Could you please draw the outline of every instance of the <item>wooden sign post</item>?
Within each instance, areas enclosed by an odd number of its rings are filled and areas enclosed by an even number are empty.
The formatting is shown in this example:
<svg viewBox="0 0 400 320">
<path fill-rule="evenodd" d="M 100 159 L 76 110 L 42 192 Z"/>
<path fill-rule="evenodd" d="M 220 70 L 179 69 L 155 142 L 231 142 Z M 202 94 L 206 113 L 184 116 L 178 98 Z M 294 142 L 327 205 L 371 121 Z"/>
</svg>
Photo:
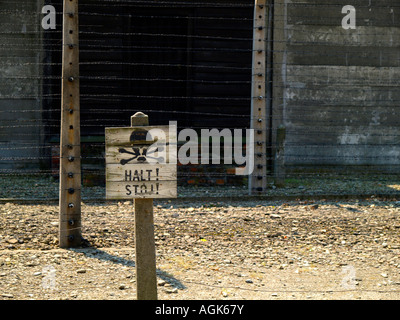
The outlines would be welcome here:
<svg viewBox="0 0 400 320">
<path fill-rule="evenodd" d="M 153 198 L 177 198 L 176 131 L 176 126 L 153 127 L 149 126 L 148 116 L 140 112 L 131 117 L 131 127 L 119 128 L 106 128 L 106 199 L 134 199 L 135 219 L 135 236 L 137 295 L 137 300 L 157 300 L 156 264 L 153 213 Z"/>
</svg>

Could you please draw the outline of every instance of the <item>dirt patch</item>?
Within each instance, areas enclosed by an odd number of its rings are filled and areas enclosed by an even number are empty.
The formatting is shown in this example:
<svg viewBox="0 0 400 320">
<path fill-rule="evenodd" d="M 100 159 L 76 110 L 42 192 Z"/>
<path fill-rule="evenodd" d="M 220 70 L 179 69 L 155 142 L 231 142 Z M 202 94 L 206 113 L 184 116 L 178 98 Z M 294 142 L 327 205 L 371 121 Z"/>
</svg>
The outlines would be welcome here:
<svg viewBox="0 0 400 320">
<path fill-rule="evenodd" d="M 400 299 L 400 293 L 400 201 L 375 199 L 362 201 L 238 201 L 234 203 L 215 202 L 206 204 L 193 201 L 160 201 L 155 203 L 155 233 L 157 256 L 158 291 L 160 299 Z M 128 202 L 88 203 L 82 206 L 83 235 L 86 240 L 86 248 L 66 250 L 58 249 L 58 205 L 24 205 L 13 203 L 0 204 L 0 299 L 136 299 L 134 235 L 133 230 L 134 215 L 132 203 Z"/>
</svg>

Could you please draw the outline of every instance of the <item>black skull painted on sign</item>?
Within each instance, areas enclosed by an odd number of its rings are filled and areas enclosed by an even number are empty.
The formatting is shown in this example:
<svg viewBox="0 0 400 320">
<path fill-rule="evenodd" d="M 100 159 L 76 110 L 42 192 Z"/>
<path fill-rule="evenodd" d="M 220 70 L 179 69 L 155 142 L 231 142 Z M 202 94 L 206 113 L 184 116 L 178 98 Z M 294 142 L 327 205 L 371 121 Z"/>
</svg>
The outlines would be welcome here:
<svg viewBox="0 0 400 320">
<path fill-rule="evenodd" d="M 132 155 L 132 157 L 128 159 L 123 159 L 120 161 L 121 165 L 125 165 L 130 162 L 135 160 L 140 163 L 148 163 L 147 159 L 153 159 L 158 161 L 162 161 L 164 159 L 161 157 L 154 157 L 150 155 L 160 151 L 160 147 L 156 147 L 149 151 L 150 146 L 156 142 L 157 138 L 153 139 L 150 135 L 151 140 L 147 140 L 149 132 L 142 128 L 138 129 L 134 129 L 130 136 L 130 141 L 131 147 L 127 149 L 123 148 L 119 148 L 119 153 L 124 153 Z M 128 150 L 132 148 L 132 151 Z"/>
</svg>

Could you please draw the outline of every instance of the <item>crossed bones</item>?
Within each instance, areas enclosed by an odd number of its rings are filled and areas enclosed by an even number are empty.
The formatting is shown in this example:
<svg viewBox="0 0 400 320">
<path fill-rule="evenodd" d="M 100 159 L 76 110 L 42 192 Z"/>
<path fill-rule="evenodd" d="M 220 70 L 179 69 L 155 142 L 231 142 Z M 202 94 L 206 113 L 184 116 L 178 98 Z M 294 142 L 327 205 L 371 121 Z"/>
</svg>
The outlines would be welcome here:
<svg viewBox="0 0 400 320">
<path fill-rule="evenodd" d="M 163 161 L 163 157 L 153 157 L 148 155 L 150 154 L 154 154 L 154 153 L 159 151 L 163 151 L 163 147 L 158 147 L 154 149 L 149 151 L 149 147 L 132 147 L 133 152 L 127 150 L 123 148 L 119 148 L 119 153 L 126 153 L 134 156 L 128 159 L 123 159 L 120 161 L 121 165 L 124 165 L 136 159 L 137 159 L 137 161 L 142 163 L 146 162 L 147 158 L 156 160 L 159 162 Z"/>
</svg>

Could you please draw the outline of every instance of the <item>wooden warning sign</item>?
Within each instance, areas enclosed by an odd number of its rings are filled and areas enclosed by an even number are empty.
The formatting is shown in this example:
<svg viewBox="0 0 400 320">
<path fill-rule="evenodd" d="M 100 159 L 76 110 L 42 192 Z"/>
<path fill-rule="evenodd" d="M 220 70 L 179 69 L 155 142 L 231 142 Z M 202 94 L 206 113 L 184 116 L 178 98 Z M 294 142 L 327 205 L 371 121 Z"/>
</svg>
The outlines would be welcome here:
<svg viewBox="0 0 400 320">
<path fill-rule="evenodd" d="M 105 128 L 106 148 L 106 199 L 132 199 L 177 198 L 177 166 L 176 162 L 177 156 L 177 130 L 175 125 L 168 126 L 141 126 L 118 128 Z"/>
</svg>

